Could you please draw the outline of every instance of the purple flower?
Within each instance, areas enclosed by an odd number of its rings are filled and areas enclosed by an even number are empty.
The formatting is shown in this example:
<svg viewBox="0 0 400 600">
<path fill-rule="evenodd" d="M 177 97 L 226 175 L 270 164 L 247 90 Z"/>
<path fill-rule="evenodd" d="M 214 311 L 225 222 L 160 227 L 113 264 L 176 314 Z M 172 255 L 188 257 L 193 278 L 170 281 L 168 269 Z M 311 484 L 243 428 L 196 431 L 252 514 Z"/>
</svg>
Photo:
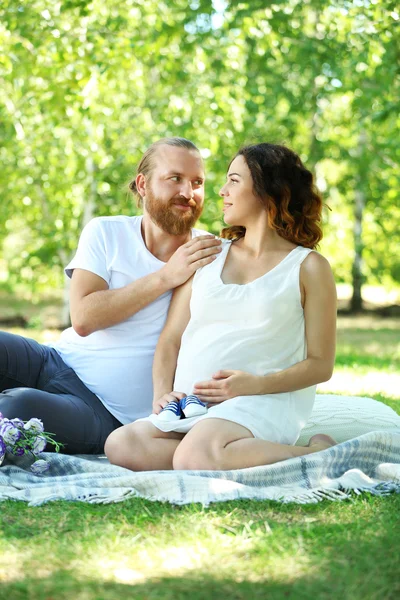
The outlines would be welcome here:
<svg viewBox="0 0 400 600">
<path fill-rule="evenodd" d="M 15 418 L 10 421 L 13 425 L 19 429 L 24 429 L 24 421 L 18 418 Z"/>
<path fill-rule="evenodd" d="M 49 469 L 50 465 L 50 463 L 42 459 L 40 459 L 36 461 L 31 465 L 31 471 L 36 474 L 41 474 L 45 472 Z"/>
<path fill-rule="evenodd" d="M 47 444 L 47 440 L 44 436 L 38 435 L 34 441 L 32 449 L 32 454 L 37 455 L 44 451 L 45 448 Z"/>
<path fill-rule="evenodd" d="M 0 436 L 0 460 L 3 458 L 6 453 L 6 445 L 4 441 L 2 436 Z"/>
<path fill-rule="evenodd" d="M 32 418 L 24 424 L 24 428 L 27 432 L 28 431 L 30 430 L 38 433 L 42 433 L 44 431 L 44 427 L 42 421 L 36 418 Z"/>
<path fill-rule="evenodd" d="M 22 435 L 18 428 L 14 426 L 12 422 L 8 420 L 3 420 L 0 424 L 0 435 L 3 439 L 6 444 L 12 445 L 20 439 Z"/>
<path fill-rule="evenodd" d="M 25 454 L 25 449 L 21 447 L 8 447 L 7 450 L 8 451 L 12 453 L 13 455 L 17 456 L 21 456 Z"/>
</svg>

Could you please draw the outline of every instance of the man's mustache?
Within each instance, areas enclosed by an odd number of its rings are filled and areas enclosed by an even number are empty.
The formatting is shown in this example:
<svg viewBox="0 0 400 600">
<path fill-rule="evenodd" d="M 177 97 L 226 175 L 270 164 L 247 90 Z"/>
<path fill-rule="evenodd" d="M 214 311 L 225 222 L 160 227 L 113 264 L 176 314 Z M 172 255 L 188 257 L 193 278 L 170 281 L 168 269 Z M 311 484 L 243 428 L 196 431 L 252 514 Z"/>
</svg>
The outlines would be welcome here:
<svg viewBox="0 0 400 600">
<path fill-rule="evenodd" d="M 196 208 L 196 203 L 194 199 L 192 199 L 188 200 L 180 196 L 179 197 L 173 198 L 171 201 L 172 204 L 176 204 L 177 203 L 181 204 L 185 206 L 188 206 L 192 208 Z"/>
</svg>

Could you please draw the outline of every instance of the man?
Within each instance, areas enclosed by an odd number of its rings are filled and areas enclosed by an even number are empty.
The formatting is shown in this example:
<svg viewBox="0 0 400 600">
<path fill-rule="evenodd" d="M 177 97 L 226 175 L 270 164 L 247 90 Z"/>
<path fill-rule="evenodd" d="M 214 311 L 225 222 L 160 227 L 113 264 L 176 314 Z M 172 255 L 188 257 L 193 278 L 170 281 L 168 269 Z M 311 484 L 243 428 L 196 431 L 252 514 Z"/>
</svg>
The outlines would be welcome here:
<svg viewBox="0 0 400 600">
<path fill-rule="evenodd" d="M 181 138 L 166 138 L 155 143 L 146 151 L 138 167 L 136 179 L 128 186 L 142 200 L 144 212 L 142 217 L 103 217 L 93 219 L 83 230 L 75 257 L 65 269 L 71 279 L 70 306 L 72 327 L 63 332 L 59 342 L 50 347 L 22 337 L 0 332 L 0 410 L 5 417 L 27 419 L 34 417 L 42 418 L 46 430 L 56 434 L 56 440 L 64 444 L 63 453 L 102 453 L 107 436 L 117 427 L 149 414 L 152 406 L 152 388 L 151 373 L 154 350 L 166 318 L 172 290 L 187 281 L 197 269 L 211 262 L 220 250 L 220 242 L 214 237 L 192 228 L 201 213 L 204 200 L 204 166 L 198 149 L 188 140 Z"/>
</svg>

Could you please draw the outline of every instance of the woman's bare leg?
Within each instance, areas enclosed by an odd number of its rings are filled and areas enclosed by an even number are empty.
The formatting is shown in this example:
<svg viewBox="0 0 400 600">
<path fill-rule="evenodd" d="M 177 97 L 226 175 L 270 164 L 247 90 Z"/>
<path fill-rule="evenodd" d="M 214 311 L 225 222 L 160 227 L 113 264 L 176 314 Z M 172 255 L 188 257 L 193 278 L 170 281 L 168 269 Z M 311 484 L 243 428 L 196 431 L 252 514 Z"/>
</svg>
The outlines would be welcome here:
<svg viewBox="0 0 400 600">
<path fill-rule="evenodd" d="M 163 432 L 149 422 L 136 422 L 117 429 L 110 434 L 105 443 L 105 453 L 111 463 L 120 466 L 136 471 L 159 470 L 170 470 L 173 468 L 172 461 L 175 451 L 181 440 L 184 434 L 173 432 Z"/>
<path fill-rule="evenodd" d="M 300 447 L 275 443 L 254 438 L 249 430 L 235 423 L 221 419 L 208 419 L 198 422 L 185 437 L 176 449 L 173 460 L 174 469 L 230 470 L 270 464 L 323 450 L 335 444 L 335 440 L 322 434 L 311 437 L 308 447 Z"/>
</svg>

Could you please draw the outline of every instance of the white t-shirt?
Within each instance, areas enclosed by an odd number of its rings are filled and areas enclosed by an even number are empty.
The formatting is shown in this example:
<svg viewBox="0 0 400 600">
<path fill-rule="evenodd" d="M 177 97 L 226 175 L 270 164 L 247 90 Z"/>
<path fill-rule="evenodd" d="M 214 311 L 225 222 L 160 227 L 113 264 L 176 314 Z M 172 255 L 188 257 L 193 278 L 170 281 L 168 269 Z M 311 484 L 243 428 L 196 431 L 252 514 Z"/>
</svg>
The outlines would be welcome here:
<svg viewBox="0 0 400 600">
<path fill-rule="evenodd" d="M 67 365 L 72 368 L 87 387 L 96 394 L 108 410 L 121 422 L 125 424 L 147 415 L 151 412 L 153 396 L 152 375 L 153 356 L 158 339 L 165 322 L 172 292 L 168 291 L 128 319 L 118 324 L 93 333 L 86 337 L 80 337 L 72 327 L 65 330 L 57 343 L 52 344 Z M 166 264 L 150 253 L 144 243 L 141 231 L 142 217 L 115 216 L 94 218 L 83 230 L 75 257 L 64 270 L 70 278 L 75 268 L 91 271 L 105 280 L 111 290 L 121 288 L 161 268 Z M 192 230 L 193 237 L 208 233 L 200 230 Z"/>
</svg>

